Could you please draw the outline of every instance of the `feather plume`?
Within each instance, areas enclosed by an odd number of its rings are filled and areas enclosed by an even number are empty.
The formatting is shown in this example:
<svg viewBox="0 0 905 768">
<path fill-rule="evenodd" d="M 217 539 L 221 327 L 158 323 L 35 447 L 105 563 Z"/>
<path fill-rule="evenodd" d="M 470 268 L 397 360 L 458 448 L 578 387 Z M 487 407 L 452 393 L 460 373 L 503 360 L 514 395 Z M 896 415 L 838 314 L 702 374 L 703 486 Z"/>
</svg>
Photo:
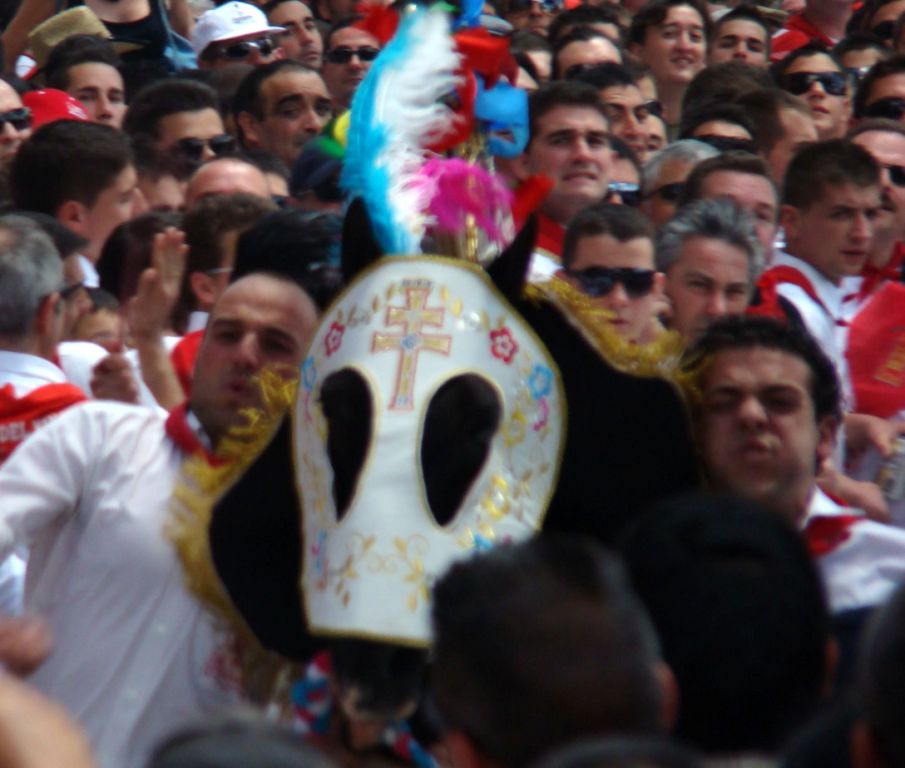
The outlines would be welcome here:
<svg viewBox="0 0 905 768">
<path fill-rule="evenodd" d="M 342 184 L 352 197 L 363 196 L 378 241 L 386 253 L 418 253 L 425 226 L 425 211 L 430 201 L 417 177 L 425 158 L 425 148 L 442 138 L 452 127 L 452 112 L 441 100 L 456 88 L 459 80 L 455 72 L 459 65 L 447 13 L 419 8 L 404 16 L 396 35 L 377 58 L 359 87 L 353 100 Z"/>
</svg>

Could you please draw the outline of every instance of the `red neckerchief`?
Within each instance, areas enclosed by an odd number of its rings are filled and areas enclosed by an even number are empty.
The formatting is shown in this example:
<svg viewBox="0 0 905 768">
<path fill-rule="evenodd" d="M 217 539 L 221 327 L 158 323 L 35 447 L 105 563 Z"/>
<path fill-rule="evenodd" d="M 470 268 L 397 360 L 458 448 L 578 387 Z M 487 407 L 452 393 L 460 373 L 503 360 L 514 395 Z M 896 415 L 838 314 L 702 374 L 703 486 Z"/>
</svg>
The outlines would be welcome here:
<svg viewBox="0 0 905 768">
<path fill-rule="evenodd" d="M 774 36 L 771 48 L 770 60 L 774 62 L 782 59 L 786 54 L 803 46 L 812 40 L 818 40 L 826 46 L 831 47 L 835 44 L 833 40 L 812 24 L 805 18 L 803 12 L 789 17 L 779 32 Z"/>
<path fill-rule="evenodd" d="M 81 389 L 70 383 L 50 383 L 33 390 L 23 397 L 17 397 L 11 384 L 0 387 L 0 456 L 0 464 L 5 461 L 19 443 L 45 421 L 71 406 L 87 399 Z"/>
<path fill-rule="evenodd" d="M 799 287 L 832 318 L 837 325 L 844 326 L 849 325 L 845 321 L 835 318 L 819 297 L 813 286 L 807 277 L 795 267 L 784 265 L 779 265 L 770 268 L 763 273 L 757 283 L 760 294 L 761 302 L 758 306 L 748 307 L 747 314 L 761 316 L 766 316 L 783 320 L 787 319 L 779 302 L 778 286 L 782 284 L 792 284 Z"/>
<path fill-rule="evenodd" d="M 889 261 L 884 267 L 878 268 L 866 262 L 861 274 L 862 280 L 858 293 L 850 298 L 856 298 L 860 302 L 870 296 L 883 282 L 890 281 L 900 282 L 902 266 L 905 261 L 905 246 L 897 242 L 893 249 L 893 254 Z"/>
<path fill-rule="evenodd" d="M 537 249 L 546 253 L 552 256 L 558 261 L 561 259 L 563 243 L 565 232 L 565 228 L 543 213 L 538 212 L 538 230 L 536 244 Z"/>
<path fill-rule="evenodd" d="M 806 544 L 812 556 L 816 558 L 824 556 L 834 551 L 852 536 L 851 527 L 865 518 L 857 515 L 817 515 L 809 519 L 803 532 Z"/>
<path fill-rule="evenodd" d="M 186 396 L 190 395 L 195 363 L 205 331 L 201 329 L 187 334 L 177 343 L 170 353 L 170 358 Z"/>
<path fill-rule="evenodd" d="M 211 466 L 217 466 L 226 463 L 224 459 L 218 457 L 212 453 L 205 447 L 187 421 L 188 403 L 186 402 L 171 411 L 165 423 L 165 431 L 170 438 L 186 456 L 197 455 L 202 455 Z"/>
</svg>

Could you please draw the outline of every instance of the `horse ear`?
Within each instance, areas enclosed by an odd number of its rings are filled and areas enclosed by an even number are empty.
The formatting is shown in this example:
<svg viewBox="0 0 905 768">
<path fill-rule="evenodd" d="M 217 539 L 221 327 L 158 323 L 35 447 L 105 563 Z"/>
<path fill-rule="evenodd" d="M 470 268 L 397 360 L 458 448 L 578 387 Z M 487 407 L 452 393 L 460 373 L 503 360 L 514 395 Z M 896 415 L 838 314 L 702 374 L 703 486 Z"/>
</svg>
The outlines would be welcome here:
<svg viewBox="0 0 905 768">
<path fill-rule="evenodd" d="M 523 226 L 507 249 L 497 257 L 486 270 L 501 293 L 514 303 L 522 297 L 522 290 L 525 283 L 534 247 L 537 229 L 537 221 L 535 216 L 531 216 Z"/>
<path fill-rule="evenodd" d="M 383 253 L 373 233 L 370 220 L 364 203 L 361 198 L 356 198 L 349 204 L 343 224 L 341 262 L 344 281 L 347 283 L 365 268 L 382 256 Z"/>
</svg>

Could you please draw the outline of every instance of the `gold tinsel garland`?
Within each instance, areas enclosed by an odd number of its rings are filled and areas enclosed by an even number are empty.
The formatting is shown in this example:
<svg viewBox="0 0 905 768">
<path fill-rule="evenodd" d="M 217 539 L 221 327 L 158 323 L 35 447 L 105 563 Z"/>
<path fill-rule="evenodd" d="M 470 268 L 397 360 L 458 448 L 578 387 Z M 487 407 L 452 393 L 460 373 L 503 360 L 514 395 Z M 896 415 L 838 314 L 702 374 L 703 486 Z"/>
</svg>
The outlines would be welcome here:
<svg viewBox="0 0 905 768">
<path fill-rule="evenodd" d="M 274 370 L 264 369 L 254 379 L 261 392 L 261 407 L 242 410 L 247 423 L 232 428 L 217 446 L 217 457 L 223 461 L 212 466 L 203 456 L 195 455 L 186 458 L 172 497 L 170 517 L 165 532 L 175 547 L 182 565 L 186 586 L 235 639 L 235 658 L 241 672 L 244 693 L 256 703 L 283 703 L 292 680 L 300 674 L 300 666 L 263 648 L 228 595 L 216 571 L 209 542 L 209 531 L 214 505 L 240 477 L 267 445 L 295 399 L 298 382 Z"/>
</svg>

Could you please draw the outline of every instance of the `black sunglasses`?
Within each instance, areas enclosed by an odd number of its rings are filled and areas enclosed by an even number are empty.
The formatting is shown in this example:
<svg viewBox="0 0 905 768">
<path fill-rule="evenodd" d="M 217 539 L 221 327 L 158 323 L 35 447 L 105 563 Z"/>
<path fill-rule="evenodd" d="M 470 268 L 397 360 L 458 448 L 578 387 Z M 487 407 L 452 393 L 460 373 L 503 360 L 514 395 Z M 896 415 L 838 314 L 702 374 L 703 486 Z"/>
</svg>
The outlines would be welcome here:
<svg viewBox="0 0 905 768">
<path fill-rule="evenodd" d="M 658 196 L 663 200 L 672 203 L 677 202 L 685 188 L 686 184 L 683 180 L 682 182 L 676 182 L 664 185 L 652 191 L 645 196 L 648 198 Z"/>
<path fill-rule="evenodd" d="M 879 23 L 870 29 L 870 33 L 882 40 L 891 40 L 894 32 L 896 22 L 893 20 L 887 20 Z"/>
<path fill-rule="evenodd" d="M 715 135 L 692 136 L 696 140 L 707 144 L 721 152 L 738 151 L 743 151 L 752 154 L 757 154 L 757 146 L 753 140 L 734 137 L 730 137 Z"/>
<path fill-rule="evenodd" d="M 225 59 L 235 61 L 239 61 L 246 58 L 255 50 L 259 51 L 262 56 L 269 56 L 276 50 L 277 45 L 270 37 L 259 40 L 245 41 L 238 42 L 213 51 L 211 55 L 212 58 Z"/>
<path fill-rule="evenodd" d="M 567 274 L 576 279 L 581 286 L 583 292 L 592 297 L 603 297 L 608 295 L 615 287 L 617 283 L 623 286 L 628 297 L 632 299 L 638 299 L 650 293 L 654 283 L 655 271 L 650 269 L 631 268 L 589 267 L 583 270 L 575 271 L 568 270 Z"/>
<path fill-rule="evenodd" d="M 607 201 L 618 196 L 624 206 L 637 207 L 641 201 L 641 192 L 638 184 L 629 182 L 611 182 L 608 186 Z"/>
<path fill-rule="evenodd" d="M 807 92 L 815 81 L 819 83 L 827 94 L 837 96 L 842 96 L 846 94 L 848 84 L 846 75 L 841 72 L 799 72 L 784 75 L 784 89 L 795 95 L 801 95 Z"/>
<path fill-rule="evenodd" d="M 21 131 L 30 128 L 32 124 L 31 115 L 31 111 L 28 107 L 23 107 L 0 113 L 0 129 L 1 131 L 7 122 L 16 130 Z"/>
<path fill-rule="evenodd" d="M 213 154 L 219 157 L 226 155 L 234 151 L 236 147 L 235 138 L 229 134 L 222 134 L 206 139 L 189 137 L 178 140 L 173 146 L 176 153 L 193 162 L 200 162 L 203 158 L 205 147 L 209 147 Z"/>
<path fill-rule="evenodd" d="M 559 8 L 559 3 L 555 0 L 515 0 L 510 6 L 510 12 L 516 12 L 528 10 L 536 3 L 546 12 L 551 13 L 555 11 Z"/>
<path fill-rule="evenodd" d="M 905 99 L 893 97 L 880 99 L 865 107 L 864 112 L 865 117 L 885 118 L 895 120 L 901 120 L 905 110 Z"/>
<path fill-rule="evenodd" d="M 324 53 L 324 59 L 330 63 L 339 64 L 346 64 L 350 62 L 353 56 L 357 56 L 361 62 L 369 62 L 374 60 L 380 52 L 378 48 L 371 46 L 363 46 L 358 48 L 342 47 L 334 48 Z"/>
<path fill-rule="evenodd" d="M 905 187 L 905 166 L 897 165 L 882 165 L 889 173 L 891 183 L 897 187 Z"/>
</svg>

